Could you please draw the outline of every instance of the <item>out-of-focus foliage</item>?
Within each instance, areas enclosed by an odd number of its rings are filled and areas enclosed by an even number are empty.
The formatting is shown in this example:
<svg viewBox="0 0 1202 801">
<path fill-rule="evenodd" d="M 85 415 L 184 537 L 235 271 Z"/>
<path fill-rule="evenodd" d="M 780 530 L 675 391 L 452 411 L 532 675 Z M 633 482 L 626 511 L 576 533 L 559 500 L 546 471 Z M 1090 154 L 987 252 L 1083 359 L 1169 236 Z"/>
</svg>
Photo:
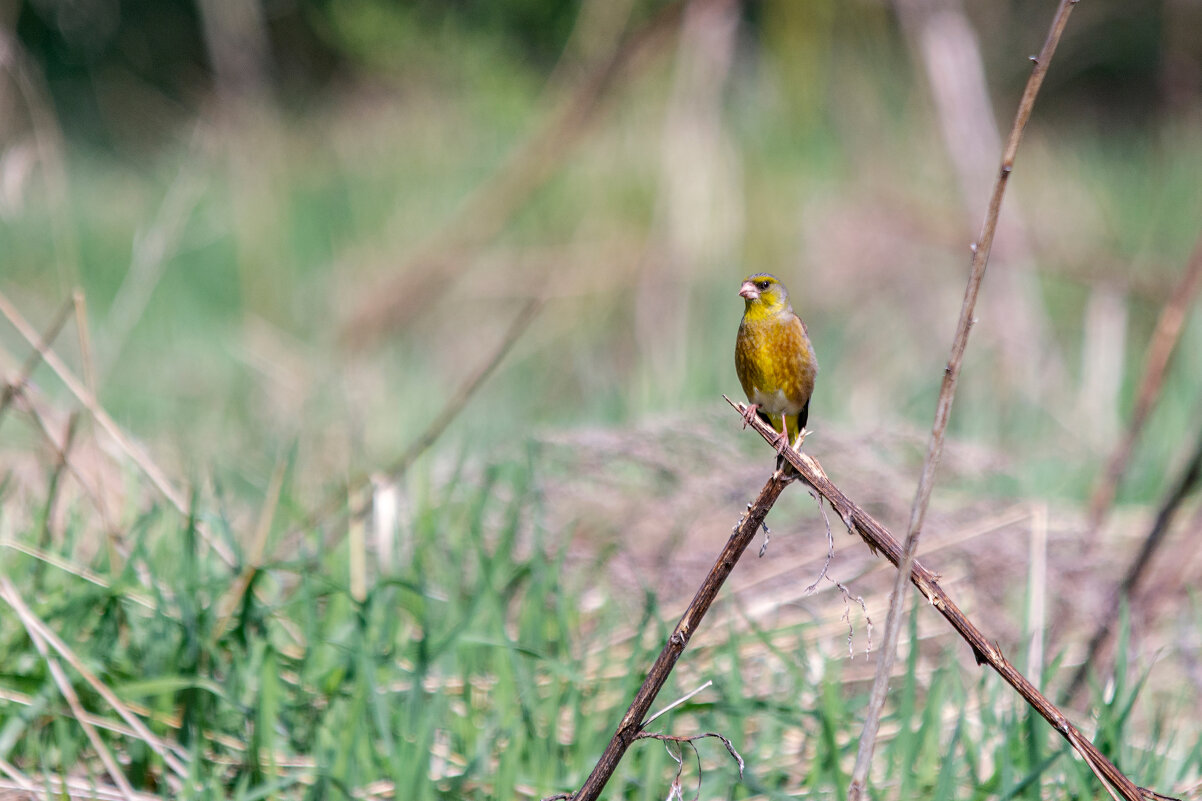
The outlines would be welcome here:
<svg viewBox="0 0 1202 801">
<path fill-rule="evenodd" d="M 71 136 L 116 146 L 129 137 L 160 138 L 199 109 L 214 88 L 213 56 L 206 44 L 206 2 L 182 0 L 25 0 L 9 11 L 7 23 L 32 61 L 42 68 L 61 123 Z M 298 105 L 341 85 L 340 78 L 380 79 L 421 65 L 424 55 L 445 62 L 448 52 L 467 58 L 480 47 L 504 50 L 514 65 L 526 64 L 543 73 L 557 60 L 581 12 L 581 0 L 271 0 L 237 5 L 243 22 L 263 40 L 265 79 L 278 99 Z M 1177 107 L 1201 85 L 1202 37 L 1195 35 L 1202 20 L 1196 2 L 1124 3 L 1117 0 L 1095 0 L 1074 21 L 1064 43 L 1065 54 L 1049 78 L 1045 98 L 1070 85 L 1078 106 L 1084 97 L 1102 123 L 1113 125 Z M 769 0 L 744 6 L 744 50 L 754 53 L 765 46 L 794 67 L 808 90 L 793 96 L 803 104 L 820 97 L 829 74 L 846 57 L 870 62 L 897 40 L 897 21 L 889 5 L 876 2 L 828 3 Z M 1029 66 L 1013 53 L 1037 50 L 1053 5 L 1049 0 L 970 1 L 967 8 L 981 29 L 989 73 L 1007 92 L 1018 92 Z M 632 21 L 648 17 L 664 3 L 633 0 Z"/>
</svg>

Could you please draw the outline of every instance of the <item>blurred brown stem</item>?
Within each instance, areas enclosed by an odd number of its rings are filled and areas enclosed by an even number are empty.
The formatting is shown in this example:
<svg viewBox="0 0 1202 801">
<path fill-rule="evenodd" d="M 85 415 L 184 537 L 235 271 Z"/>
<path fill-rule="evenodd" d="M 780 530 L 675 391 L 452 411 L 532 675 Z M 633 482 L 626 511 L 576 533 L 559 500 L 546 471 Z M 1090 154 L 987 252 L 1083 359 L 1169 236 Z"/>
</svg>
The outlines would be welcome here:
<svg viewBox="0 0 1202 801">
<path fill-rule="evenodd" d="M 174 486 L 165 473 L 145 451 L 142 447 L 126 434 L 101 405 L 98 400 L 53 350 L 40 342 L 36 332 L 4 294 L 0 292 L 0 315 L 6 318 L 28 343 L 36 349 L 46 363 L 120 449 L 143 473 L 168 502 L 182 515 L 188 516 L 187 506 L 183 494 Z M 211 533 L 208 526 L 197 523 L 197 530 L 202 538 L 227 565 L 233 566 L 236 560 L 230 547 Z"/>
<path fill-rule="evenodd" d="M 490 354 L 445 403 L 437 416 L 403 453 L 384 470 L 385 476 L 394 481 L 400 478 L 412 465 L 445 431 L 501 362 L 537 317 L 545 302 L 545 298 L 537 297 L 528 300 L 514 319 L 505 335 Z M 342 512 L 347 512 L 352 517 L 358 517 L 366 512 L 366 508 L 346 508 L 354 497 L 370 484 L 370 476 L 360 473 L 330 492 L 323 503 L 306 517 L 303 526 L 285 535 L 283 547 L 292 548 L 292 538 L 299 530 L 315 528 Z M 327 540 L 326 548 L 333 544 Z"/>
<path fill-rule="evenodd" d="M 1135 445 L 1160 395 L 1169 363 L 1182 334 L 1189 311 L 1202 283 L 1202 234 L 1200 234 L 1183 275 L 1162 310 L 1144 359 L 1144 371 L 1126 432 L 1114 448 L 1090 500 L 1088 526 L 1090 532 L 1096 533 L 1109 513 L 1119 484 L 1127 468 Z"/>
<path fill-rule="evenodd" d="M 1003 151 L 1001 163 L 978 240 L 972 247 L 971 270 L 949 359 L 946 366 L 927 452 L 911 511 L 905 545 L 893 591 L 876 673 L 847 797 L 849 801 L 859 801 L 865 787 L 888 687 L 897 641 L 905 613 L 904 584 L 914 560 L 939 461 L 969 334 L 974 321 L 974 310 L 996 232 L 1001 205 L 1019 146 L 1035 100 L 1070 14 L 1077 0 L 1061 0 L 1042 49 L 1034 64 Z"/>
<path fill-rule="evenodd" d="M 993 643 L 964 615 L 938 583 L 936 575 L 911 558 L 904 575 L 941 614 L 971 647 L 978 664 L 988 664 L 1061 734 L 1088 765 L 1128 801 L 1138 801 L 1142 798 L 1163 797 L 1137 786 L 1115 766 L 1066 718 L 1064 714 L 1004 657 L 997 645 Z M 900 570 L 909 556 L 889 531 L 844 495 L 828 478 L 817 461 L 808 455 L 787 448 L 784 455 L 800 474 L 836 511 L 850 531 L 859 535 L 874 553 L 881 553 Z M 754 416 L 750 424 L 770 444 L 778 433 Z M 742 415 L 745 406 L 726 400 Z"/>
<path fill-rule="evenodd" d="M 343 338 L 353 346 L 361 346 L 374 342 L 402 324 L 416 310 L 426 306 L 434 292 L 446 286 L 449 266 L 459 275 L 469 255 L 502 230 L 512 216 L 539 187 L 554 174 L 565 155 L 589 129 L 606 99 L 626 70 L 646 58 L 663 53 L 663 40 L 676 31 L 687 3 L 677 0 L 662 8 L 647 24 L 624 40 L 580 81 L 572 93 L 541 128 L 515 149 L 501 167 L 472 192 L 455 214 L 380 284 L 361 299 L 343 330 Z"/>
<path fill-rule="evenodd" d="M 981 48 L 963 0 L 893 0 L 915 60 L 924 70 L 944 145 L 957 179 L 967 224 L 971 224 L 982 217 L 997 156 L 1003 145 L 989 94 Z M 1029 233 L 1011 192 L 1011 212 L 999 224 L 999 249 L 993 259 L 1001 258 L 1004 271 L 993 270 L 992 313 L 1008 321 L 997 343 L 1007 372 L 1021 376 L 1020 389 L 1033 397 L 1047 391 L 1048 384 L 1059 385 L 1063 378 L 1063 361 L 1049 333 L 1041 297 L 1030 268 L 1034 261 Z"/>
<path fill-rule="evenodd" d="M 1097 669 L 1095 662 L 1112 631 L 1112 624 L 1118 617 L 1122 600 L 1130 597 L 1137 587 L 1154 555 L 1162 543 L 1178 510 L 1185 499 L 1197 489 L 1202 480 L 1202 433 L 1200 435 L 1193 454 L 1179 480 L 1163 501 L 1154 523 L 1121 583 L 1111 594 L 1105 610 L 1091 639 L 1084 659 L 1075 672 L 1064 695 L 1065 700 L 1071 700 L 1082 687 L 1090 669 Z"/>
<path fill-rule="evenodd" d="M 35 59 L 29 57 L 14 29 L 0 25 L 0 69 L 8 73 L 26 104 L 38 158 L 42 165 L 45 184 L 51 211 L 50 219 L 56 268 L 60 282 L 68 286 L 78 281 L 80 261 L 78 240 L 71 217 L 71 187 L 67 173 L 64 137 L 55 112 L 46 80 Z"/>
<path fill-rule="evenodd" d="M 54 342 L 75 305 L 74 299 L 70 297 L 60 309 L 23 364 L 17 375 L 11 380 L 4 383 L 3 390 L 0 394 L 0 421 L 2 421 L 5 412 L 14 399 L 23 389 L 34 371 L 41 362 L 44 353 Z"/>
</svg>

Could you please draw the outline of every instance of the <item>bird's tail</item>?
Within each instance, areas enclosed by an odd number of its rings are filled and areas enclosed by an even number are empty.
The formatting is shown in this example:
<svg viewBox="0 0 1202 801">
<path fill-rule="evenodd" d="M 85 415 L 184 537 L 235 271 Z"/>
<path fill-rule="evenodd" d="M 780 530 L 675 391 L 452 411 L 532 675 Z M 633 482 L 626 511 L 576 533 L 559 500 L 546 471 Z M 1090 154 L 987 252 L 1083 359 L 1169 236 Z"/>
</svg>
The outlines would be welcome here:
<svg viewBox="0 0 1202 801">
<path fill-rule="evenodd" d="M 795 450 L 798 446 L 801 432 L 808 416 L 808 402 L 798 414 L 784 416 L 784 421 L 787 425 L 790 440 L 789 446 Z M 783 455 L 778 455 L 776 467 L 778 471 L 784 469 L 786 474 L 793 475 L 797 474 L 796 470 Z M 773 425 L 779 432 L 780 428 L 773 419 Z"/>
</svg>

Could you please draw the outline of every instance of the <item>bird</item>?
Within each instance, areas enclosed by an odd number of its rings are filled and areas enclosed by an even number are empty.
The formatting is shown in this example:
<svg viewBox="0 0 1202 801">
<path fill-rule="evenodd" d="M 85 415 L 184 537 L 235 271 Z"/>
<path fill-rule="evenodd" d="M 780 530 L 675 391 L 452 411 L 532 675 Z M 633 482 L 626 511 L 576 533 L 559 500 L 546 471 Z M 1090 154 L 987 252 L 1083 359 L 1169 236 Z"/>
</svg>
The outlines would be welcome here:
<svg viewBox="0 0 1202 801">
<path fill-rule="evenodd" d="M 744 313 L 739 326 L 735 351 L 736 372 L 749 403 L 744 412 L 745 424 L 750 423 L 753 415 L 757 415 L 779 432 L 773 443 L 778 452 L 778 469 L 782 466 L 785 447 L 799 447 L 804 438 L 810 402 L 819 366 L 804 323 L 793 309 L 785 286 L 772 274 L 756 273 L 744 279 L 738 294 L 745 300 Z"/>
</svg>

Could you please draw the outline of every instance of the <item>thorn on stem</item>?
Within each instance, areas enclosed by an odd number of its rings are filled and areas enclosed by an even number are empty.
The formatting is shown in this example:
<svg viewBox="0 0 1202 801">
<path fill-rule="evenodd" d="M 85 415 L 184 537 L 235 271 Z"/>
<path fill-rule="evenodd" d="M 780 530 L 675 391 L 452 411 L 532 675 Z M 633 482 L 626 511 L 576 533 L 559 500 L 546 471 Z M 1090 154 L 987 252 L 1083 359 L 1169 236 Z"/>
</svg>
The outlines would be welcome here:
<svg viewBox="0 0 1202 801">
<path fill-rule="evenodd" d="M 1039 60 L 1037 55 L 1032 55 L 1028 56 L 1029 61 L 1036 65 L 1040 64 L 1039 63 Z"/>
</svg>

